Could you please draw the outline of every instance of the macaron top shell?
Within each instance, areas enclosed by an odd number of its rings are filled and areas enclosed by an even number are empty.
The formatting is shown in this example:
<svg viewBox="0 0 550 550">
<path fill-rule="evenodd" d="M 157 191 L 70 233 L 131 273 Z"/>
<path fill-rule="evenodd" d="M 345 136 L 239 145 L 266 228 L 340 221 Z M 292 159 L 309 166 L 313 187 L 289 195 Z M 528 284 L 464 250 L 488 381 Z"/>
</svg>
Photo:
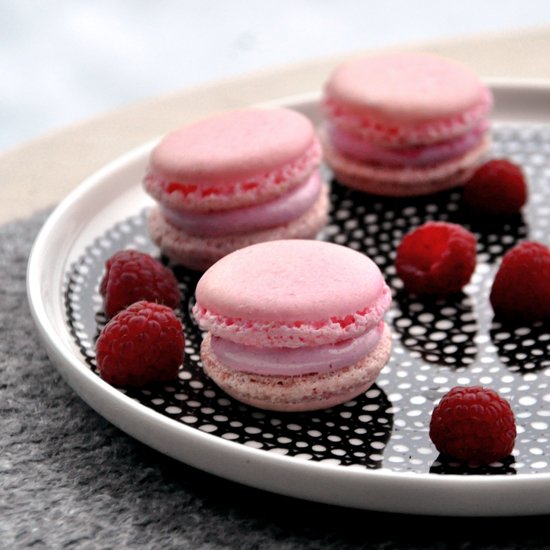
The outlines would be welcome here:
<svg viewBox="0 0 550 550">
<path fill-rule="evenodd" d="M 452 117 L 476 107 L 480 102 L 486 100 L 486 89 L 476 74 L 467 67 L 457 62 L 435 55 L 420 53 L 400 53 L 374 55 L 350 61 L 338 67 L 331 76 L 325 89 L 326 99 L 342 108 L 364 116 L 371 120 L 386 123 L 398 121 L 402 124 L 424 122 Z"/>
<path fill-rule="evenodd" d="M 273 170 L 298 159 L 315 141 L 313 126 L 309 120 L 299 112 L 282 108 L 269 109 L 252 108 L 232 111 L 202 120 L 167 135 L 152 152 L 149 167 L 150 172 L 159 178 L 198 185 L 228 183 L 239 181 Z"/>
<path fill-rule="evenodd" d="M 296 345 L 328 343 L 356 336 L 376 326 L 381 320 L 391 301 L 391 294 L 378 267 L 367 256 L 343 246 L 322 241 L 304 240 L 283 240 L 258 244 L 237 251 L 221 259 L 204 274 L 197 286 L 194 314 L 202 328 L 218 336 L 237 342 L 255 345 Z"/>
</svg>

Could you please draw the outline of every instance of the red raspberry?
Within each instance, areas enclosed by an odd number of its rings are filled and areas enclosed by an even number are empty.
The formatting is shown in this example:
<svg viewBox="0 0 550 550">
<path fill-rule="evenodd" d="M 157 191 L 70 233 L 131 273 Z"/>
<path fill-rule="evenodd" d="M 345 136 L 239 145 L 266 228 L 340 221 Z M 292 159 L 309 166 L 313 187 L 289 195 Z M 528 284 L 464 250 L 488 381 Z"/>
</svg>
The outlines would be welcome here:
<svg viewBox="0 0 550 550">
<path fill-rule="evenodd" d="M 428 222 L 405 235 L 398 248 L 395 263 L 397 274 L 402 280 L 406 290 L 420 294 L 430 294 L 442 296 L 460 291 L 469 281 L 476 265 L 476 239 L 473 234 L 460 225 L 446 222 Z"/>
<path fill-rule="evenodd" d="M 104 327 L 96 343 L 96 356 L 98 369 L 103 379 L 112 384 L 118 385 L 141 386 L 148 383 L 165 381 L 175 379 L 184 356 L 184 339 L 182 325 L 172 309 L 163 305 L 144 301 L 140 301 L 121 311 Z"/>
<path fill-rule="evenodd" d="M 140 300 L 144 300 L 164 304 L 172 308 L 177 308 L 180 303 L 180 295 L 177 280 L 171 270 L 147 254 L 134 250 L 121 250 L 106 261 L 106 272 L 100 284 L 100 293 L 104 298 L 104 309 L 106 316 L 110 318 L 126 307 Z"/>
<path fill-rule="evenodd" d="M 509 215 L 518 213 L 527 200 L 527 187 L 525 178 L 520 167 L 505 159 L 495 159 L 487 162 L 478 168 L 471 178 L 464 186 L 464 200 L 472 209 L 493 215 Z"/>
<path fill-rule="evenodd" d="M 542 320 L 550 317 L 550 248 L 538 242 L 526 241 L 517 245 L 505 254 L 493 282 L 490 297 L 491 304 L 496 315 L 508 320 L 527 321 L 533 322 Z"/>
<path fill-rule="evenodd" d="M 516 429 L 514 415 L 509 403 L 493 390 L 477 386 L 471 387 L 454 387 L 445 395 L 434 409 L 431 418 L 429 436 L 439 452 L 462 461 L 479 464 L 487 464 L 504 458 L 512 452 L 516 436 Z"/>
</svg>

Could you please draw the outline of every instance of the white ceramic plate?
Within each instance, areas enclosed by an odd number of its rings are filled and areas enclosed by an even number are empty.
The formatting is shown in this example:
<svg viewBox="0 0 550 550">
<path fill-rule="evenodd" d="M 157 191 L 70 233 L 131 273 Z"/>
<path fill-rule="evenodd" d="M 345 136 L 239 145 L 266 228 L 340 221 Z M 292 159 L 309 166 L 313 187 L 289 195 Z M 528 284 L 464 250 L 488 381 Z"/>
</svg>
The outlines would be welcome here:
<svg viewBox="0 0 550 550">
<path fill-rule="evenodd" d="M 461 219 L 460 193 L 454 191 L 435 199 L 421 199 L 409 202 L 368 200 L 342 189 L 334 191 L 335 211 L 325 237 L 367 252 L 381 265 L 397 296 L 388 318 L 394 329 L 394 355 L 375 386 L 363 397 L 333 410 L 312 414 L 290 415 L 265 413 L 240 405 L 227 398 L 204 378 L 197 353 L 199 334 L 186 312 L 187 359 L 178 383 L 143 392 L 126 392 L 109 386 L 94 371 L 93 336 L 102 322 L 97 287 L 104 259 L 120 247 L 131 246 L 154 252 L 146 236 L 143 211 L 152 204 L 139 185 L 153 141 L 131 151 L 88 178 L 56 208 L 38 236 L 29 259 L 27 286 L 32 314 L 52 362 L 75 391 L 100 414 L 127 433 L 159 451 L 210 473 L 269 491 L 315 501 L 373 510 L 446 515 L 517 515 L 550 513 L 550 394 L 549 327 L 523 327 L 511 331 L 494 323 L 486 299 L 499 257 L 518 240 L 528 237 L 548 243 L 550 138 L 550 83 L 493 82 L 495 134 L 494 155 L 511 157 L 524 166 L 533 189 L 524 217 L 497 228 L 475 227 L 475 221 Z M 513 457 L 503 463 L 472 471 L 440 460 L 427 435 L 429 416 L 435 402 L 454 384 L 479 384 L 491 386 L 510 398 L 518 420 L 518 441 Z M 477 232 L 481 242 L 476 274 L 459 301 L 427 307 L 400 295 L 392 264 L 392 249 L 408 227 L 433 218 L 461 221 Z M 274 102 L 301 111 L 318 122 L 318 93 Z M 193 276 L 179 272 L 186 301 L 192 299 Z"/>
</svg>

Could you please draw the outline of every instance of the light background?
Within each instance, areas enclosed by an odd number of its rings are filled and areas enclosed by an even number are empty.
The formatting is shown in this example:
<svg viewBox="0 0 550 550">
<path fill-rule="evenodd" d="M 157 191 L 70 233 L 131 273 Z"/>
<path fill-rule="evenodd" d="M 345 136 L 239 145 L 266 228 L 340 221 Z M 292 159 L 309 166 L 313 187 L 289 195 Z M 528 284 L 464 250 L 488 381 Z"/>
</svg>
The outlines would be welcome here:
<svg viewBox="0 0 550 550">
<path fill-rule="evenodd" d="M 0 151 L 64 126 L 127 104 L 208 81 L 322 56 L 472 34 L 520 29 L 550 24 L 550 2 L 546 0 L 463 0 L 456 2 L 441 0 L 271 0 L 104 0 L 40 2 L 36 0 L 1 0 L 0 8 Z"/>
</svg>

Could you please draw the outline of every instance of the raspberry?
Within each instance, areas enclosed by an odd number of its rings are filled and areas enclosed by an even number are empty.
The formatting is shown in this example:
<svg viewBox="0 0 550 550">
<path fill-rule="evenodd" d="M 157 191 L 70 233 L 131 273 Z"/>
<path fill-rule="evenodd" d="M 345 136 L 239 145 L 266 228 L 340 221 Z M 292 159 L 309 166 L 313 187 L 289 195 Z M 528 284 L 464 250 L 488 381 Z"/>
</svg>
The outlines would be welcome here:
<svg viewBox="0 0 550 550">
<path fill-rule="evenodd" d="M 143 301 L 139 301 L 115 315 L 103 329 L 96 343 L 96 356 L 98 369 L 103 379 L 111 384 L 125 386 L 141 386 L 148 383 L 165 381 L 175 379 L 184 356 L 184 339 L 182 325 L 172 309 L 164 305 Z"/>
<path fill-rule="evenodd" d="M 509 215 L 518 213 L 527 200 L 527 187 L 525 178 L 519 166 L 505 159 L 495 159 L 487 162 L 478 168 L 471 178 L 464 186 L 464 200 L 466 204 L 475 210 L 492 215 Z"/>
<path fill-rule="evenodd" d="M 180 295 L 177 280 L 171 270 L 147 254 L 134 250 L 121 250 L 106 261 L 106 272 L 100 284 L 100 293 L 104 298 L 104 309 L 106 316 L 110 318 L 123 309 L 136 302 L 142 300 L 160 303 L 176 309 L 180 303 Z"/>
<path fill-rule="evenodd" d="M 497 316 L 510 321 L 526 321 L 535 322 L 550 318 L 550 249 L 541 243 L 530 241 L 524 241 L 511 249 L 504 255 L 492 285 L 490 296 L 490 301 L 494 311 Z"/>
<path fill-rule="evenodd" d="M 487 464 L 504 458 L 512 452 L 516 436 L 516 429 L 514 415 L 509 403 L 493 390 L 477 386 L 471 387 L 454 387 L 445 395 L 434 409 L 431 418 L 429 435 L 437 450 L 441 453 L 465 462 L 480 464 Z"/>
<path fill-rule="evenodd" d="M 429 294 L 442 296 L 460 291 L 469 281 L 476 265 L 476 239 L 474 235 L 460 225 L 446 222 L 428 222 L 405 235 L 397 250 L 395 265 L 398 276 L 402 279 L 405 289 L 411 292 L 421 294 Z"/>
</svg>

